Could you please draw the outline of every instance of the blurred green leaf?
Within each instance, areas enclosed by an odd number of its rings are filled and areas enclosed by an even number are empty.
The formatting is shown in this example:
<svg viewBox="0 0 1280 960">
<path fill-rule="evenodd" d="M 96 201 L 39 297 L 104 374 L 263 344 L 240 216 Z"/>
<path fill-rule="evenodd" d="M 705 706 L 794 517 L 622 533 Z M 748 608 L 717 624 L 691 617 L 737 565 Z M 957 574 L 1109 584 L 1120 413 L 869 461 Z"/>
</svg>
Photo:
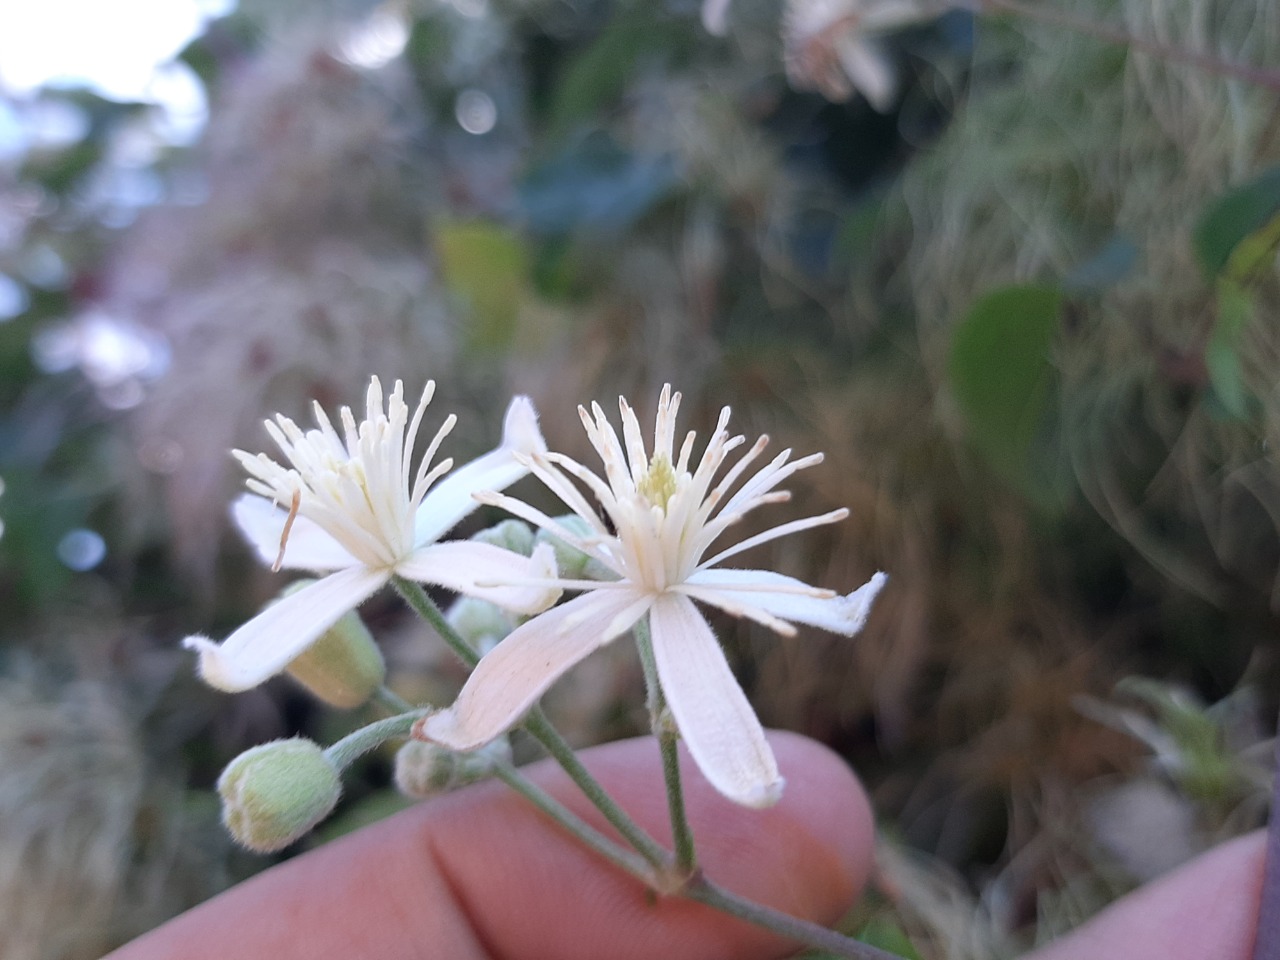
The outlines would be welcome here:
<svg viewBox="0 0 1280 960">
<path fill-rule="evenodd" d="M 680 180 L 670 157 L 640 155 L 623 149 L 613 138 L 601 131 L 582 138 L 558 155 L 531 170 L 520 185 L 519 196 L 524 214 L 533 230 L 547 234 L 563 234 L 580 227 L 612 231 L 623 231 L 673 192 Z"/>
<path fill-rule="evenodd" d="M 921 960 L 920 955 L 901 926 L 891 918 L 886 916 L 877 916 L 869 920 L 856 934 L 857 939 L 871 946 L 876 947 L 909 960 Z"/>
<path fill-rule="evenodd" d="M 1205 349 L 1205 361 L 1213 398 L 1228 416 L 1235 419 L 1244 419 L 1248 417 L 1250 396 L 1246 386 L 1238 349 L 1240 334 L 1253 315 L 1253 306 L 1247 292 L 1237 284 L 1225 281 L 1218 284 L 1218 318 Z"/>
<path fill-rule="evenodd" d="M 445 283 L 452 293 L 465 302 L 470 312 L 467 339 L 469 347 L 486 351 L 497 350 L 509 345 L 514 335 L 521 302 L 526 292 L 529 273 L 529 256 L 524 242 L 511 228 L 484 221 L 446 222 L 436 227 L 435 240 Z"/>
<path fill-rule="evenodd" d="M 1243 280 L 1265 259 L 1274 253 L 1280 242 L 1280 166 L 1268 170 L 1253 180 L 1229 191 L 1212 203 L 1201 218 L 1194 232 L 1194 246 L 1202 265 L 1210 277 L 1223 275 Z"/>
<path fill-rule="evenodd" d="M 692 46 L 696 33 L 687 19 L 668 19 L 658 15 L 652 7 L 640 3 L 634 9 L 615 18 L 591 44 L 569 61 L 554 90 L 549 119 L 553 129 L 563 133 L 617 101 L 644 62 L 664 64 L 678 58 Z"/>
<path fill-rule="evenodd" d="M 996 467 L 1017 477 L 1025 473 L 1029 451 L 1042 422 L 1052 374 L 1048 351 L 1057 328 L 1062 299 L 1061 290 L 1049 286 L 1023 285 L 997 289 L 980 298 L 954 331 L 949 360 L 949 374 L 954 395 L 968 425 L 971 439 Z"/>
<path fill-rule="evenodd" d="M 40 157 L 28 162 L 20 173 L 21 179 L 33 181 L 55 194 L 65 194 L 99 163 L 104 153 L 104 143 L 93 139 L 86 139 L 54 154 Z"/>
</svg>

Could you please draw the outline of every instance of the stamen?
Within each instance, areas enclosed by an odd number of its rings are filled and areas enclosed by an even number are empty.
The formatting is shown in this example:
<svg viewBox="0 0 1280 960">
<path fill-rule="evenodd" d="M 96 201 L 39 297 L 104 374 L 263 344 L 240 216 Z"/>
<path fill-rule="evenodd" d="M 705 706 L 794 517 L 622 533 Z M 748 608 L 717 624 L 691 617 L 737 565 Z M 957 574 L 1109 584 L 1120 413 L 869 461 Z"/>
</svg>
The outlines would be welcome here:
<svg viewBox="0 0 1280 960">
<path fill-rule="evenodd" d="M 281 569 L 283 561 L 288 538 L 300 507 L 301 497 L 301 490 L 295 489 L 293 493 L 290 509 L 281 534 L 278 554 L 272 566 L 272 571 L 277 573 Z"/>
</svg>

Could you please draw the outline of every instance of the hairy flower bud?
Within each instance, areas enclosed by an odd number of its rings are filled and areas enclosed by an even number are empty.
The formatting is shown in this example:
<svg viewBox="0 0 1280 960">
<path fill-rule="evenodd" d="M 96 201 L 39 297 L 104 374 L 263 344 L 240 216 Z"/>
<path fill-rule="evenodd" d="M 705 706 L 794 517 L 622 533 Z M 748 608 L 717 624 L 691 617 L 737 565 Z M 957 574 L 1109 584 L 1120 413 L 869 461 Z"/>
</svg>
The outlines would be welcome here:
<svg viewBox="0 0 1280 960">
<path fill-rule="evenodd" d="M 356 611 L 349 611 L 316 641 L 287 665 L 286 671 L 320 700 L 339 709 L 352 709 L 361 705 L 383 684 L 386 674 L 385 662 L 379 648 Z M 313 581 L 300 579 L 282 591 L 282 597 L 298 591 Z"/>
<path fill-rule="evenodd" d="M 339 772 L 317 743 L 301 738 L 274 741 L 254 747 L 235 758 L 222 773 L 217 786 L 223 805 L 223 822 L 236 841 L 254 852 L 268 853 L 283 849 L 308 832 L 332 811 L 342 793 Z"/>
<path fill-rule="evenodd" d="M 538 529 L 534 539 L 535 546 L 546 543 L 552 546 L 560 576 L 566 579 L 617 580 L 617 574 L 586 553 L 572 546 L 546 528 Z M 592 528 L 582 517 L 571 514 L 555 518 L 557 524 L 573 534 L 586 538 L 593 536 Z"/>
<path fill-rule="evenodd" d="M 458 753 L 435 744 L 419 740 L 409 740 L 401 746 L 395 757 L 395 783 L 401 792 L 412 797 L 427 798 L 489 776 L 495 760 L 509 763 L 513 757 L 509 739 L 502 736 L 474 752 Z"/>
<path fill-rule="evenodd" d="M 482 655 L 492 648 L 515 628 L 516 620 L 500 607 L 487 601 L 461 596 L 450 607 L 446 614 L 446 620 L 474 651 Z"/>
<path fill-rule="evenodd" d="M 534 533 L 526 522 L 515 519 L 508 519 L 500 522 L 494 526 L 481 531 L 470 538 L 474 541 L 484 543 L 514 552 L 527 557 L 532 554 L 534 545 Z"/>
</svg>

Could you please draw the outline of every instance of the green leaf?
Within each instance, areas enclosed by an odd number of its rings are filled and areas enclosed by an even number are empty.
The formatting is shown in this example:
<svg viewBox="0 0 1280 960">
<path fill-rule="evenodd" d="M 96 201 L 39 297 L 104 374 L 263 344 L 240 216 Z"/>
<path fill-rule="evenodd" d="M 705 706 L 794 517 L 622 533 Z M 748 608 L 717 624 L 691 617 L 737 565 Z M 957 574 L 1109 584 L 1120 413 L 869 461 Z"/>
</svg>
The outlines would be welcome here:
<svg viewBox="0 0 1280 960">
<path fill-rule="evenodd" d="M 1275 251 L 1280 242 L 1280 165 L 1266 171 L 1252 181 L 1232 189 L 1213 202 L 1203 215 L 1194 232 L 1194 247 L 1203 267 L 1210 277 L 1223 275 L 1242 280 Z"/>
<path fill-rule="evenodd" d="M 1052 374 L 1049 351 L 1058 323 L 1063 294 L 1055 286 L 1019 285 L 994 290 L 978 300 L 954 331 L 949 360 L 949 374 L 953 393 L 969 429 L 970 438 L 998 470 L 1017 477 L 1025 476 L 1031 445 L 1042 425 Z"/>
<path fill-rule="evenodd" d="M 615 18 L 593 42 L 569 62 L 555 87 L 549 118 L 553 128 L 562 132 L 588 119 L 619 100 L 642 65 L 651 61 L 661 64 L 679 58 L 693 44 L 696 33 L 687 20 L 661 17 L 646 3 Z"/>
<path fill-rule="evenodd" d="M 879 916 L 871 919 L 856 933 L 856 938 L 862 942 L 908 960 L 920 960 L 920 955 L 903 929 L 897 922 L 887 917 Z"/>
<path fill-rule="evenodd" d="M 481 221 L 445 222 L 436 228 L 435 239 L 445 284 L 454 295 L 464 303 L 469 312 L 467 344 L 474 349 L 489 351 L 509 346 L 515 333 L 520 307 L 526 293 L 529 273 L 529 259 L 525 243 L 513 230 L 502 225 Z"/>
<path fill-rule="evenodd" d="M 1218 318 L 1205 349 L 1205 360 L 1212 396 L 1223 412 L 1233 419 L 1242 420 L 1248 418 L 1251 395 L 1246 386 L 1238 348 L 1241 333 L 1252 317 L 1253 307 L 1248 295 L 1238 284 L 1224 281 L 1218 284 Z"/>
</svg>

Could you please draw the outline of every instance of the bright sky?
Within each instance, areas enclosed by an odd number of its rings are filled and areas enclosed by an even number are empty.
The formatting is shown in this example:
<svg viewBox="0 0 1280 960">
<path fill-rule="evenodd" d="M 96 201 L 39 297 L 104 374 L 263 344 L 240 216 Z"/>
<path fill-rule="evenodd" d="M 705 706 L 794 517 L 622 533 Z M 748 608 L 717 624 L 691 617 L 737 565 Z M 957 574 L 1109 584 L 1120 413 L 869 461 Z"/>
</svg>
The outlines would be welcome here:
<svg viewBox="0 0 1280 960">
<path fill-rule="evenodd" d="M 230 11 L 235 0 L 0 0 L 0 87 L 12 95 L 27 94 L 43 84 L 88 84 L 111 99 L 163 100 L 153 83 L 158 67 L 166 63 L 199 33 L 206 21 Z"/>
</svg>

